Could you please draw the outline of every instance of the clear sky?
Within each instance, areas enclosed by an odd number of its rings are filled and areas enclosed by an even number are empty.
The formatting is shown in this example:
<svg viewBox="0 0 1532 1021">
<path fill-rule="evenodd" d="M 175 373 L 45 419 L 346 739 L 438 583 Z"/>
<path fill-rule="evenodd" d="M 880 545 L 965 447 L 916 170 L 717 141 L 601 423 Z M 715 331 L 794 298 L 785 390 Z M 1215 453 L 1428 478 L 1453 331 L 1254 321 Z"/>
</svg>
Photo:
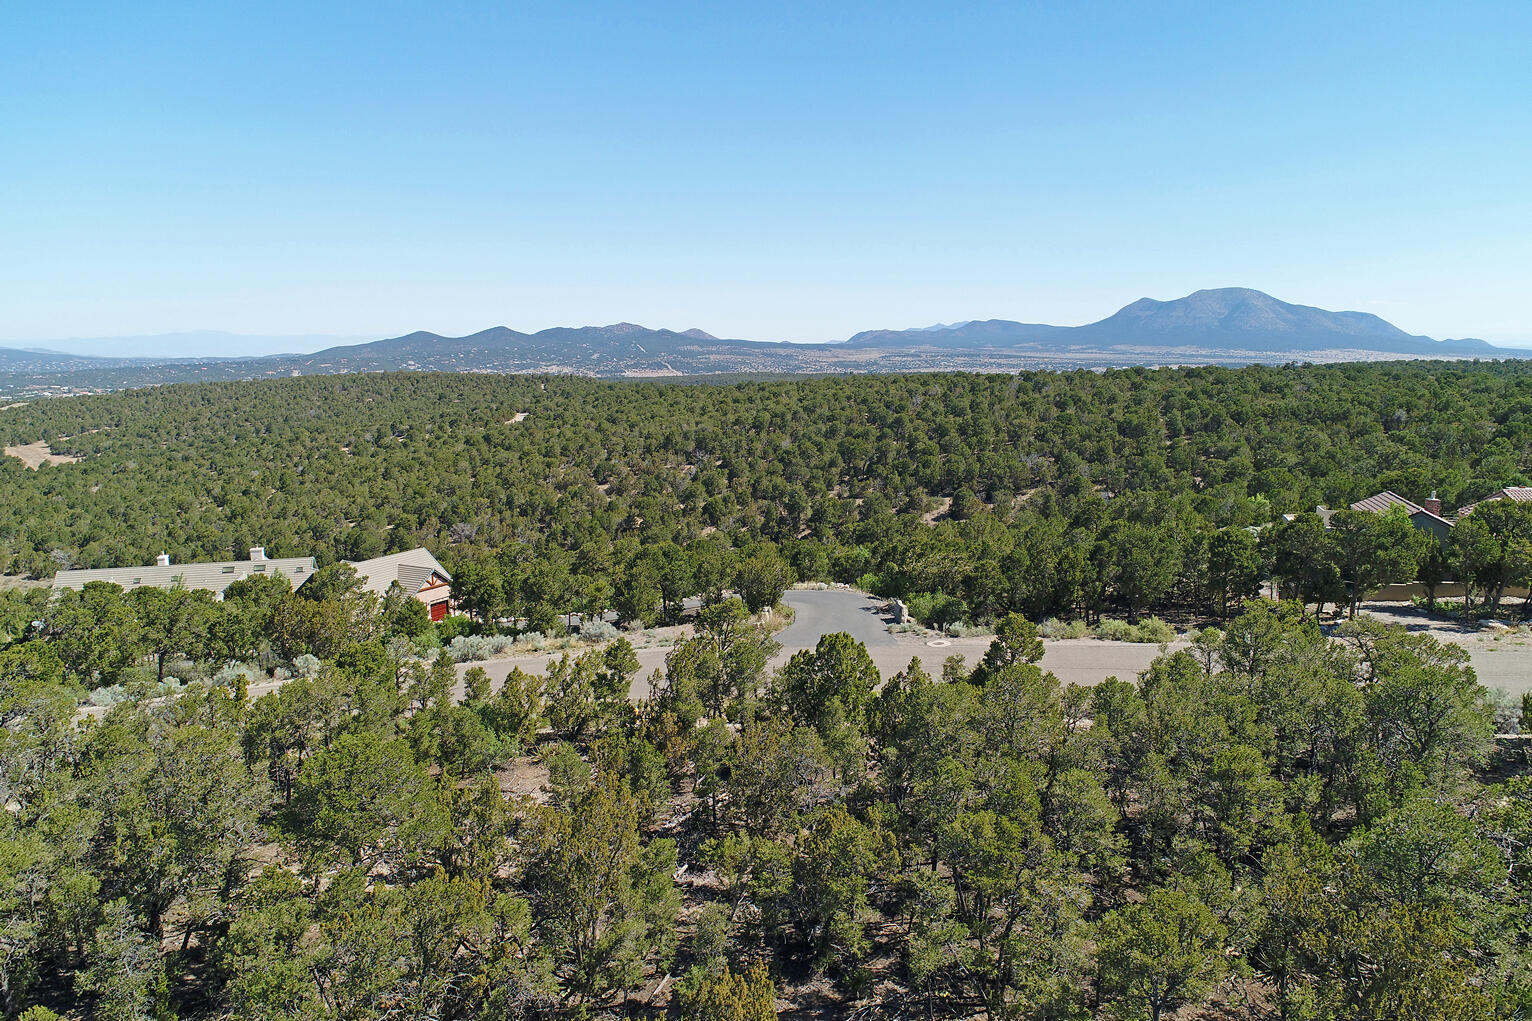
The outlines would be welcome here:
<svg viewBox="0 0 1532 1021">
<path fill-rule="evenodd" d="M 1414 334 L 1532 342 L 1532 3 L 853 3 L 323 3 L 66 3 L 13 0 L 0 5 L 0 338 L 12 340 L 210 330 L 267 335 L 393 336 L 421 328 L 454 335 L 502 324 L 524 330 L 625 321 L 763 340 L 838 340 L 857 330 L 991 317 L 1068 324 L 1093 321 L 1142 296 L 1172 298 L 1202 287 L 1251 286 L 1299 303 L 1375 312 Z"/>
</svg>

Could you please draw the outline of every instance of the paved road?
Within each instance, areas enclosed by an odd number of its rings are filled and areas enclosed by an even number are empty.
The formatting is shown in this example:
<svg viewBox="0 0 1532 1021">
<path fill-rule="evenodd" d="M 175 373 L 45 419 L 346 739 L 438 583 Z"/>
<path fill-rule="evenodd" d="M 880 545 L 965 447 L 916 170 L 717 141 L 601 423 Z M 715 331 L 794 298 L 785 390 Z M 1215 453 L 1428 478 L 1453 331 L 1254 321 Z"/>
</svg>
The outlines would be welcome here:
<svg viewBox="0 0 1532 1021">
<path fill-rule="evenodd" d="M 853 590 L 793 590 L 784 599 L 796 612 L 795 622 L 776 637 L 783 647 L 776 664 L 798 649 L 813 648 L 822 634 L 843 630 L 864 643 L 884 678 L 905 669 L 917 656 L 926 670 L 936 676 L 949 655 L 963 655 L 969 668 L 977 664 L 993 639 L 986 637 L 939 639 L 928 633 L 891 634 L 887 629 L 891 619 L 882 615 L 882 603 Z M 1055 673 L 1062 683 L 1095 684 L 1111 675 L 1131 681 L 1159 654 L 1159 646 L 1083 639 L 1046 642 L 1042 667 Z M 932 639 L 944 644 L 931 646 Z"/>
<path fill-rule="evenodd" d="M 864 643 L 884 678 L 906 668 L 918 656 L 927 672 L 938 675 L 946 658 L 953 654 L 964 656 L 969 667 L 975 666 L 990 643 L 989 637 L 953 638 L 933 647 L 931 634 L 890 634 L 879 602 L 859 592 L 841 589 L 815 590 L 805 589 L 788 592 L 784 600 L 795 610 L 795 622 L 775 636 L 783 649 L 771 663 L 774 669 L 796 651 L 813 648 L 823 634 L 843 630 Z M 1041 667 L 1054 673 L 1063 683 L 1094 684 L 1109 676 L 1132 681 L 1161 652 L 1158 645 L 1109 642 L 1093 639 L 1047 641 Z M 1450 628 L 1431 627 L 1441 638 L 1467 647 L 1482 684 L 1517 694 L 1532 688 L 1532 638 L 1515 635 L 1500 636 L 1448 633 Z M 459 665 L 460 674 L 472 665 L 484 666 L 497 689 L 513 664 L 533 673 L 544 673 L 552 654 Z M 638 649 L 641 672 L 633 687 L 634 698 L 644 697 L 648 690 L 647 677 L 656 669 L 662 669 L 668 648 Z M 1419 629 L 1423 621 L 1402 619 L 1394 621 Z M 1172 649 L 1184 647 L 1184 643 L 1173 643 Z"/>
<path fill-rule="evenodd" d="M 927 672 L 938 676 L 947 657 L 955 654 L 964 656 L 970 668 L 980 660 L 992 639 L 988 637 L 941 639 L 938 647 L 928 644 L 934 637 L 928 633 L 890 634 L 881 603 L 859 592 L 841 589 L 816 590 L 806 589 L 787 592 L 785 602 L 795 610 L 794 622 L 775 636 L 782 648 L 770 665 L 779 668 L 794 652 L 814 648 L 822 634 L 844 631 L 864 643 L 883 678 L 905 669 L 918 656 Z M 1159 654 L 1159 646 L 1082 639 L 1047 642 L 1042 668 L 1053 671 L 1063 683 L 1095 684 L 1110 675 L 1131 681 Z M 498 689 L 513 665 L 532 673 L 545 673 L 548 664 L 560 654 L 541 654 L 458 665 L 460 675 L 473 665 L 481 666 L 490 674 L 492 686 Z M 640 648 L 637 653 L 641 668 L 632 690 L 633 698 L 644 698 L 649 691 L 648 676 L 656 669 L 662 670 L 669 648 Z"/>
<path fill-rule="evenodd" d="M 785 653 L 814 648 L 823 634 L 844 632 L 866 645 L 869 650 L 893 647 L 898 644 L 887 628 L 889 622 L 882 615 L 882 603 L 859 592 L 833 589 L 825 590 L 789 590 L 783 601 L 795 611 L 794 622 L 775 636 Z"/>
<path fill-rule="evenodd" d="M 1516 698 L 1532 690 L 1532 637 L 1522 630 L 1512 631 L 1502 628 L 1478 626 L 1465 627 L 1449 619 L 1434 617 L 1408 604 L 1377 602 L 1363 604 L 1367 613 L 1388 623 L 1400 625 L 1413 632 L 1429 634 L 1441 641 L 1456 644 L 1468 651 L 1472 665 L 1481 684 L 1492 691 L 1498 689 Z"/>
<path fill-rule="evenodd" d="M 797 651 L 813 648 L 823 634 L 844 630 L 864 643 L 884 679 L 906 668 L 916 656 L 930 674 L 939 675 L 945 658 L 962 654 L 970 668 L 981 659 L 991 640 L 987 637 L 937 639 L 930 633 L 890 634 L 879 602 L 859 592 L 844 589 L 806 590 L 789 591 L 784 599 L 795 611 L 795 622 L 776 635 L 782 649 L 770 664 L 774 670 Z M 1480 632 L 1433 619 L 1411 608 L 1388 604 L 1369 604 L 1365 609 L 1384 619 L 1465 647 L 1481 683 L 1491 689 L 1500 689 L 1516 697 L 1532 688 L 1532 634 L 1489 631 Z M 1108 642 L 1092 639 L 1046 641 L 1041 667 L 1052 672 L 1065 684 L 1095 684 L 1110 676 L 1133 681 L 1161 651 L 1157 645 Z M 560 653 L 519 656 L 457 665 L 460 678 L 472 666 L 484 667 L 497 691 L 514 665 L 532 674 L 543 674 Z M 640 671 L 631 691 L 634 699 L 648 696 L 648 677 L 656 670 L 663 670 L 668 646 L 637 649 Z M 280 681 L 267 680 L 251 685 L 252 699 L 280 687 Z M 98 716 L 102 711 L 89 706 L 84 711 Z M 1184 648 L 1186 643 L 1172 643 L 1171 649 Z"/>
<path fill-rule="evenodd" d="M 915 648 L 903 652 L 880 615 L 881 603 L 858 592 L 843 590 L 792 590 L 783 599 L 795 612 L 794 622 L 775 636 L 782 649 L 770 664 L 773 669 L 784 663 L 794 652 L 814 648 L 822 635 L 839 631 L 848 632 L 868 646 L 881 670 L 890 674 L 906 666 Z M 457 665 L 460 676 L 473 666 L 483 667 L 490 676 L 492 688 L 498 689 L 511 669 L 517 667 L 534 674 L 545 673 L 549 663 L 558 660 L 561 652 L 512 657 Z M 645 698 L 649 690 L 648 678 L 656 670 L 663 670 L 669 647 L 654 647 L 637 649 L 640 670 L 632 689 L 633 698 Z"/>
</svg>

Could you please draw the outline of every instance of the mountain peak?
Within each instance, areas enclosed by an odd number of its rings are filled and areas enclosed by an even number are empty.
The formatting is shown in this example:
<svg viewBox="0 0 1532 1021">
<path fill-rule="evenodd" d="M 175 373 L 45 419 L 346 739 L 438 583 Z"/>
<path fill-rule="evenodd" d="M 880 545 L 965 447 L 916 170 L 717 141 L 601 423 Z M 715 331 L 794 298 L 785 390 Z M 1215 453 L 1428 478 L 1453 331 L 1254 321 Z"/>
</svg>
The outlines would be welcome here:
<svg viewBox="0 0 1532 1021">
<path fill-rule="evenodd" d="M 1233 301 L 1240 300 L 1267 303 L 1285 304 L 1267 293 L 1253 288 L 1232 286 L 1226 287 L 1200 289 L 1180 300 L 1212 300 Z"/>
<path fill-rule="evenodd" d="M 1374 315 L 1358 312 L 1334 312 L 1310 306 L 1290 304 L 1261 291 L 1241 286 L 1200 290 L 1180 298 L 1164 301 L 1144 298 L 1129 304 L 1111 317 L 1080 329 L 1099 334 L 1143 334 L 1162 338 L 1172 334 L 1189 342 L 1208 342 L 1220 338 L 1229 343 L 1258 336 L 1267 341 L 1278 339 L 1294 342 L 1296 349 L 1357 347 L 1356 339 L 1399 341 L 1417 339 Z"/>
<path fill-rule="evenodd" d="M 1175 299 L 1139 298 L 1104 320 L 1077 327 L 1058 327 L 997 320 L 895 331 L 868 331 L 850 338 L 848 346 L 892 349 L 911 347 L 971 350 L 1120 350 L 1142 359 L 1147 351 L 1180 352 L 1190 359 L 1296 355 L 1314 352 L 1360 352 L 1421 357 L 1499 357 L 1504 353 L 1481 341 L 1437 341 L 1408 334 L 1371 313 L 1329 310 L 1286 302 L 1248 286 L 1203 289 Z"/>
</svg>

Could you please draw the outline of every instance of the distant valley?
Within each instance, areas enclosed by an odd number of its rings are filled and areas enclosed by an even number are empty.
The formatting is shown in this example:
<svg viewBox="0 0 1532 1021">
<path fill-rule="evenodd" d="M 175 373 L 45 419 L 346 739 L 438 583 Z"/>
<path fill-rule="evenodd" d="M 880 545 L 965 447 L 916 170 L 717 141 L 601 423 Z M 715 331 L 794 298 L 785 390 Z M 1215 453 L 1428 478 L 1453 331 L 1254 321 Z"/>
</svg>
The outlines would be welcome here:
<svg viewBox="0 0 1532 1021">
<path fill-rule="evenodd" d="M 110 358 L 0 348 L 0 396 L 12 397 L 113 389 L 189 381 L 241 379 L 332 373 L 414 370 L 420 371 L 571 374 L 594 377 L 644 379 L 700 376 L 965 370 L 986 371 L 1178 364 L 1242 364 L 1299 360 L 1317 362 L 1423 358 L 1452 359 L 1532 357 L 1532 352 L 1498 348 L 1482 340 L 1439 340 L 1409 334 L 1375 315 L 1290 304 L 1254 289 L 1224 288 L 1200 291 L 1168 302 L 1144 298 L 1097 322 L 1071 328 L 994 319 L 903 330 L 868 330 L 839 343 L 797 344 L 718 338 L 700 330 L 671 331 L 626 323 L 597 327 L 560 327 L 529 334 L 498 326 L 462 338 L 419 332 L 372 342 L 331 347 L 314 353 L 235 358 Z"/>
</svg>

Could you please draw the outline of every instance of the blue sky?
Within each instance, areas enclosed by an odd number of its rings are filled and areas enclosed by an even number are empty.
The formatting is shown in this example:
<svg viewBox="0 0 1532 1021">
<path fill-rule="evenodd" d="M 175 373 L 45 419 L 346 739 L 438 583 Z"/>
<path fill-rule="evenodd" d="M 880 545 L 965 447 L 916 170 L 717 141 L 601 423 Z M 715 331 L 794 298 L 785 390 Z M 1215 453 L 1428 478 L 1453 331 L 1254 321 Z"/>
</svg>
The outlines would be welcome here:
<svg viewBox="0 0 1532 1021">
<path fill-rule="evenodd" d="M 627 321 L 765 340 L 837 340 L 857 330 L 993 317 L 1068 324 L 1097 320 L 1140 296 L 1171 298 L 1205 286 L 1248 285 L 1300 303 L 1373 311 L 1411 332 L 1532 343 L 1532 3 L 1105 4 L 237 3 L 67 4 L 17 1 L 0 6 L 0 338 L 15 340 L 199 330 L 365 337 Z"/>
</svg>

